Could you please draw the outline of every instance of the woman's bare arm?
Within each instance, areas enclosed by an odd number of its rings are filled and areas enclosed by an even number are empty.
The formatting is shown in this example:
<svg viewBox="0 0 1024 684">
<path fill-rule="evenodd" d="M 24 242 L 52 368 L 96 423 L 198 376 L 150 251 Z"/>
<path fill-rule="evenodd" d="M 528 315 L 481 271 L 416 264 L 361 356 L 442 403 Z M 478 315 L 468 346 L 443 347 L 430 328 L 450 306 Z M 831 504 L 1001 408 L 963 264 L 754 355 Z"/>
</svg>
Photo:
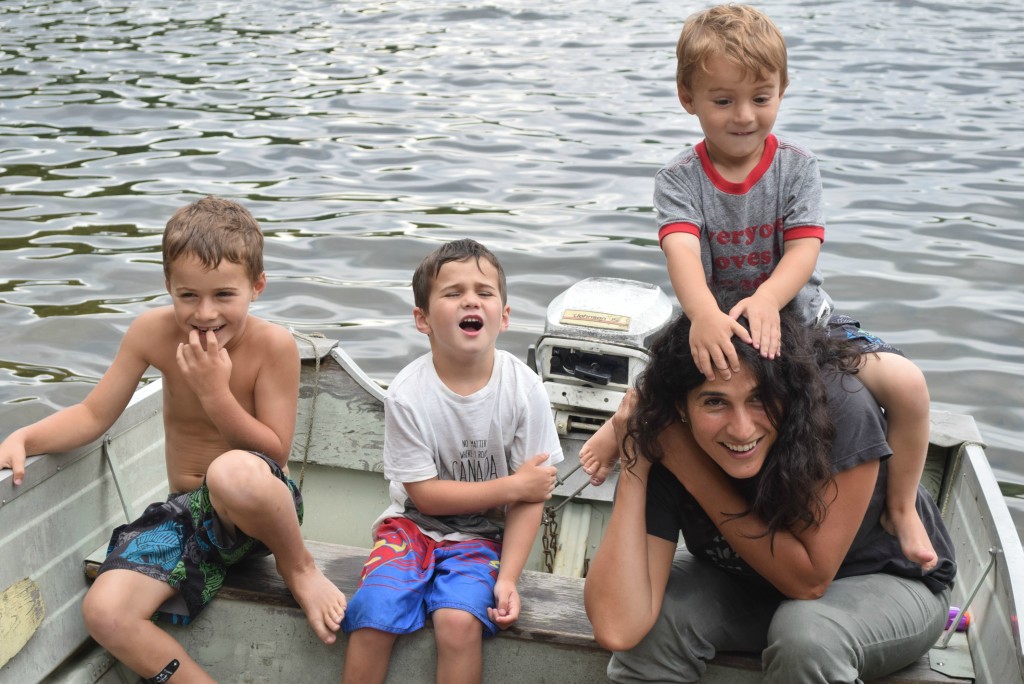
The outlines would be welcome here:
<svg viewBox="0 0 1024 684">
<path fill-rule="evenodd" d="M 798 533 L 778 532 L 773 538 L 764 534 L 768 527 L 763 520 L 752 514 L 733 519 L 728 514 L 747 509 L 748 503 L 735 489 L 718 466 L 699 447 L 683 424 L 673 424 L 662 433 L 661 441 L 666 454 L 664 464 L 691 493 L 732 547 L 748 564 L 787 597 L 799 599 L 813 599 L 821 596 L 829 586 L 848 551 L 865 515 L 878 475 L 878 461 L 870 461 L 838 474 L 823 494 L 828 507 L 821 525 Z"/>
<path fill-rule="evenodd" d="M 608 527 L 588 571 L 584 592 L 585 606 L 598 644 L 610 650 L 626 650 L 636 645 L 650 630 L 659 615 L 676 547 L 676 543 L 646 534 L 646 492 L 650 463 L 641 458 L 632 470 L 624 469 L 620 475 L 615 502 Z"/>
</svg>

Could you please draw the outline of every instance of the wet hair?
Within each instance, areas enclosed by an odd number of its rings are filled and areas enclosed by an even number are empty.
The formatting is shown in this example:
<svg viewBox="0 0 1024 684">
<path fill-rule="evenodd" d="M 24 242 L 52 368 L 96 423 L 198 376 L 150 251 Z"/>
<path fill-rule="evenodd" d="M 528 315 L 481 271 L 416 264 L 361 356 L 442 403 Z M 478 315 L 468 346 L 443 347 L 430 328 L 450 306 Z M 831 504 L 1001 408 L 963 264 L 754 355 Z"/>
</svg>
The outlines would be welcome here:
<svg viewBox="0 0 1024 684">
<path fill-rule="evenodd" d="M 861 357 L 846 341 L 830 340 L 822 329 L 806 327 L 795 313 L 786 309 L 780 317 L 784 353 L 773 360 L 764 359 L 756 349 L 733 336 L 732 340 L 740 362 L 756 379 L 757 394 L 778 436 L 766 457 L 748 510 L 725 512 L 737 518 L 753 513 L 766 522 L 768 536 L 782 530 L 798 532 L 821 523 L 827 506 L 826 494 L 832 481 L 831 450 L 835 430 L 827 404 L 824 372 L 856 373 Z M 629 466 L 640 456 L 657 463 L 665 457 L 658 437 L 671 422 L 677 421 L 690 393 L 707 380 L 694 363 L 689 337 L 691 323 L 684 314 L 675 320 L 650 350 L 650 361 L 636 383 L 636 404 L 627 424 L 625 465 Z"/>
<path fill-rule="evenodd" d="M 777 72 L 780 78 L 780 92 L 784 92 L 788 84 L 787 50 L 784 38 L 773 22 L 759 10 L 743 4 L 723 4 L 695 13 L 686 19 L 676 46 L 677 65 L 676 78 L 678 88 L 691 91 L 698 70 L 706 73 L 708 63 L 713 57 L 722 56 L 736 64 L 759 80 L 764 80 Z"/>
<path fill-rule="evenodd" d="M 507 303 L 507 293 L 506 278 L 502 267 L 497 257 L 483 245 L 473 239 L 466 238 L 444 243 L 423 259 L 415 271 L 412 280 L 415 306 L 424 311 L 428 310 L 429 298 L 432 286 L 442 266 L 451 262 L 459 262 L 474 258 L 479 268 L 481 258 L 490 263 L 497 270 L 500 297 L 503 305 Z"/>
<path fill-rule="evenodd" d="M 195 257 L 208 269 L 214 269 L 224 260 L 244 267 L 251 282 L 255 282 L 264 271 L 263 258 L 264 238 L 258 223 L 249 211 L 236 202 L 213 196 L 208 196 L 177 210 L 166 224 L 162 242 L 164 278 L 170 279 L 171 266 L 181 257 Z"/>
</svg>

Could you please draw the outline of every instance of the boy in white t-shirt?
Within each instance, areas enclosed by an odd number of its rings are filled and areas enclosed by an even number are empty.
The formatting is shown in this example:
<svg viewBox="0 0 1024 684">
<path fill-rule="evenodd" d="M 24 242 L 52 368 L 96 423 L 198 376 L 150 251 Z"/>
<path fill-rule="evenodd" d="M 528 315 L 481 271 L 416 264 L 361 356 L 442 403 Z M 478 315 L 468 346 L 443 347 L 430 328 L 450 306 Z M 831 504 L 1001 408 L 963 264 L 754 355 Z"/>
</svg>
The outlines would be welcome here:
<svg viewBox="0 0 1024 684">
<path fill-rule="evenodd" d="M 511 354 L 495 349 L 496 338 L 509 324 L 505 276 L 495 255 L 474 240 L 464 239 L 442 245 L 421 262 L 413 277 L 415 327 L 429 337 L 431 351 L 406 366 L 390 385 L 385 403 L 384 464 L 392 502 L 374 524 L 375 545 L 363 570 L 361 584 L 348 606 L 342 627 L 349 636 L 342 682 L 384 682 L 395 637 L 421 629 L 429 615 L 433 623 L 437 652 L 437 682 L 480 682 L 482 675 L 482 639 L 516 622 L 521 606 L 516 587 L 541 521 L 544 501 L 551 497 L 562 452 L 541 378 Z"/>
</svg>

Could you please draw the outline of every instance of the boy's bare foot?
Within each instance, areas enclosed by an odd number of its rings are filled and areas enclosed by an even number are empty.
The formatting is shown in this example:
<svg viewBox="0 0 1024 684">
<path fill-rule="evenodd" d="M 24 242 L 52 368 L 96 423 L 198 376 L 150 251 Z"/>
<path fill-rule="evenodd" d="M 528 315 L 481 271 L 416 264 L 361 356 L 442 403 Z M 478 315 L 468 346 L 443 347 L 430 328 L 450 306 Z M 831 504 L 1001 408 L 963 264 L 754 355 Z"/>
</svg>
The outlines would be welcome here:
<svg viewBox="0 0 1024 684">
<path fill-rule="evenodd" d="M 937 555 L 924 526 L 915 509 L 904 515 L 895 515 L 889 510 L 883 517 L 883 524 L 887 531 L 897 537 L 900 542 L 902 552 L 909 560 L 920 565 L 925 573 L 931 571 L 937 564 Z"/>
<path fill-rule="evenodd" d="M 336 640 L 336 633 L 339 629 L 347 606 L 346 596 L 313 564 L 309 569 L 294 573 L 289 577 L 282 575 L 288 587 L 304 612 L 311 627 L 321 641 L 326 644 L 333 644 Z"/>
<path fill-rule="evenodd" d="M 598 430 L 581 448 L 579 458 L 584 470 L 590 477 L 590 483 L 596 486 L 603 483 L 612 469 L 618 456 L 618 448 L 616 442 L 614 429 L 609 419 Z"/>
</svg>

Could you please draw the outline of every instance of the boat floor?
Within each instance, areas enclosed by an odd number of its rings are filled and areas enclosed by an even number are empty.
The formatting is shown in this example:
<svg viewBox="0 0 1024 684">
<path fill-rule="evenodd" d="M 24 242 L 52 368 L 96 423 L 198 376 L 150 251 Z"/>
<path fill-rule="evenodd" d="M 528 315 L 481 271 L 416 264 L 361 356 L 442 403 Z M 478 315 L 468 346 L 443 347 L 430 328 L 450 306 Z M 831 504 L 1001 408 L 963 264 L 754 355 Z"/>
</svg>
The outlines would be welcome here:
<svg viewBox="0 0 1024 684">
<path fill-rule="evenodd" d="M 519 669 L 518 681 L 587 682 L 602 681 L 609 653 L 596 644 L 583 605 L 583 579 L 524 570 L 519 586 L 524 608 L 516 625 L 485 643 L 485 667 L 493 652 Z M 264 611 L 263 616 L 252 621 L 259 632 L 274 628 L 266 620 L 267 615 L 289 613 L 298 630 L 307 632 L 311 659 L 316 657 L 317 648 L 323 648 L 308 629 L 296 603 L 277 572 L 271 556 L 234 567 L 217 598 L 200 619 L 220 614 L 221 619 L 243 622 L 245 612 Z M 370 550 L 358 547 L 306 541 L 319 567 L 350 597 L 356 590 L 361 569 Z M 760 659 L 758 654 L 721 653 L 710 663 L 706 682 L 755 682 L 760 680 Z M 899 672 L 876 681 L 880 684 L 941 684 L 968 683 L 974 679 L 945 676 L 930 667 L 929 653 Z M 405 648 L 405 664 L 394 662 L 403 654 L 397 645 L 388 681 L 409 681 L 410 671 L 423 679 L 423 658 L 410 658 L 411 650 L 428 651 L 433 664 L 432 637 L 420 634 L 402 638 L 422 641 L 413 649 Z M 207 627 L 170 628 L 191 653 L 194 646 L 208 643 L 210 638 L 190 634 L 191 630 L 206 631 Z M 946 652 L 950 659 L 970 657 L 962 635 L 956 635 Z M 325 660 L 323 667 L 333 671 L 333 682 L 339 679 L 343 655 L 335 648 Z M 247 651 L 266 647 L 267 636 L 249 631 Z M 101 557 L 94 554 L 85 563 L 86 576 L 94 578 Z M 276 658 L 299 657 L 297 653 L 277 653 Z M 252 654 L 247 654 L 245 670 L 253 665 Z M 233 616 L 229 610 L 234 601 L 239 605 Z M 486 677 L 485 681 L 502 681 L 504 677 Z M 228 667 L 242 667 L 236 653 L 236 664 Z M 551 659 L 552 652 L 560 653 L 557 658 Z"/>
</svg>

